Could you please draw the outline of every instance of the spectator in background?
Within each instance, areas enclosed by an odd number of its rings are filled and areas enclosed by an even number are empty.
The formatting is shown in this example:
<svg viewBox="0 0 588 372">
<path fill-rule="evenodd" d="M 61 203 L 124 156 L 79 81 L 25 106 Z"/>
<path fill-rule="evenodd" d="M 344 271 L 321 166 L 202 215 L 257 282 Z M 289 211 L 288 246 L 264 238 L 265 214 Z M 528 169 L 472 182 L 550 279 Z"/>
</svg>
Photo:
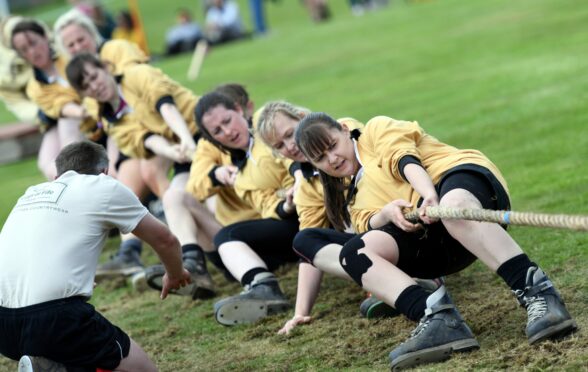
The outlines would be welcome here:
<svg viewBox="0 0 588 372">
<path fill-rule="evenodd" d="M 193 21 L 190 11 L 184 7 L 177 10 L 177 24 L 168 30 L 166 36 L 166 46 L 165 44 L 166 55 L 173 55 L 194 50 L 197 43 L 202 37 L 202 31 L 199 25 Z"/>
<path fill-rule="evenodd" d="M 116 26 L 116 23 L 111 14 L 105 10 L 100 0 L 69 0 L 69 3 L 75 8 L 92 19 L 100 34 L 104 39 L 108 40 L 112 38 L 112 34 Z"/>
<path fill-rule="evenodd" d="M 117 15 L 116 22 L 117 26 L 114 30 L 112 34 L 112 39 L 121 39 L 133 42 L 139 46 L 144 53 L 148 54 L 148 49 L 146 40 L 145 36 L 141 28 L 137 27 L 135 20 L 129 11 L 123 10 Z"/>
<path fill-rule="evenodd" d="M 267 30 L 265 18 L 264 0 L 249 0 L 250 11 L 255 34 L 264 34 Z"/>
<path fill-rule="evenodd" d="M 327 2 L 327 0 L 304 0 L 304 3 L 308 10 L 313 21 L 318 23 L 325 21 L 329 19 L 331 15 Z"/>
<path fill-rule="evenodd" d="M 219 44 L 235 40 L 244 36 L 242 21 L 237 3 L 232 0 L 212 0 L 212 1 L 206 13 L 205 28 L 206 37 L 210 44 Z"/>
</svg>

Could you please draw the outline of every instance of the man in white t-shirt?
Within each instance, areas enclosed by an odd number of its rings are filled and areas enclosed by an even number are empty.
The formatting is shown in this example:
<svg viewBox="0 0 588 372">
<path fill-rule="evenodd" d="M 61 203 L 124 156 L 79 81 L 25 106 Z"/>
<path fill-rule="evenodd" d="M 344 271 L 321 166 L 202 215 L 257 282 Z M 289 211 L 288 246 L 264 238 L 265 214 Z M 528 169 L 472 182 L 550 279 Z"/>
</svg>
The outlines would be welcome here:
<svg viewBox="0 0 588 372">
<path fill-rule="evenodd" d="M 110 230 L 115 227 L 124 233 L 132 233 L 153 247 L 166 268 L 161 298 L 165 298 L 170 289 L 176 289 L 190 283 L 190 274 L 183 268 L 179 243 L 167 227 L 154 218 L 127 187 L 107 175 L 108 158 L 103 147 L 94 143 L 84 141 L 67 145 L 56 158 L 57 180 L 30 187 L 18 200 L 0 232 L 0 353 L 10 358 L 26 363 L 26 355 L 45 357 L 76 370 L 94 370 L 98 368 L 110 370 L 155 371 L 156 367 L 143 350 L 119 328 L 113 325 L 86 302 L 92 296 L 95 273 L 99 255 Z"/>
</svg>

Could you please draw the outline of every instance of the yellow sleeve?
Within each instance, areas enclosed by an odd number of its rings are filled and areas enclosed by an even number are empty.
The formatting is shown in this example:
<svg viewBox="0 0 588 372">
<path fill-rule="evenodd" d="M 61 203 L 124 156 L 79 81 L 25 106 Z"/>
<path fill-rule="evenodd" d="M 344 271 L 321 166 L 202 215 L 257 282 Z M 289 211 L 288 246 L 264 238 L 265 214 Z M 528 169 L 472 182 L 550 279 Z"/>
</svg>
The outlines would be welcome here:
<svg viewBox="0 0 588 372">
<path fill-rule="evenodd" d="M 81 100 L 77 93 L 72 88 L 66 87 L 56 83 L 52 84 L 43 84 L 33 78 L 28 83 L 26 91 L 27 95 L 45 114 L 51 118 L 56 119 L 60 118 L 63 107 L 69 103 L 75 103 L 80 104 Z"/>
<path fill-rule="evenodd" d="M 352 226 L 356 233 L 361 233 L 365 232 L 369 230 L 369 221 L 372 216 L 378 212 L 377 210 L 355 209 L 351 208 L 350 213 L 351 223 L 352 221 Z"/>
<path fill-rule="evenodd" d="M 329 227 L 329 222 L 326 214 L 326 210 L 322 193 L 322 186 L 317 178 L 310 181 L 304 180 L 301 185 L 295 196 L 294 201 L 297 210 L 300 227 L 299 225 L 300 230 L 307 228 L 325 228 Z M 320 191 L 316 188 L 321 188 L 321 191 Z"/>
<path fill-rule="evenodd" d="M 268 156 L 258 160 L 257 169 L 254 179 L 247 174 L 240 173 L 235 184 L 235 191 L 240 198 L 250 205 L 264 218 L 272 218 L 281 219 L 277 213 L 276 208 L 283 199 L 278 195 L 280 191 L 290 188 L 294 184 L 294 179 L 283 166 L 272 157 Z"/>
<path fill-rule="evenodd" d="M 424 134 L 422 129 L 417 122 L 401 121 L 387 117 L 381 116 L 372 119 L 367 123 L 362 135 L 366 135 L 372 150 L 377 158 L 378 166 L 387 172 L 394 178 L 401 182 L 405 182 L 402 176 L 398 165 L 401 159 L 405 156 L 413 156 L 420 160 L 421 158 L 416 146 Z"/>
<path fill-rule="evenodd" d="M 101 60 L 112 66 L 112 72 L 115 76 L 122 74 L 127 67 L 150 62 L 149 61 L 149 57 L 134 43 L 124 40 L 110 40 L 104 43 L 100 51 L 100 56 Z"/>
<path fill-rule="evenodd" d="M 202 138 L 198 143 L 192 162 L 189 178 L 186 187 L 186 191 L 193 195 L 197 199 L 202 201 L 218 192 L 219 188 L 224 186 L 215 186 L 209 176 L 209 173 L 214 167 L 223 165 L 222 159 L 224 155 L 222 151 L 210 142 Z"/>
<path fill-rule="evenodd" d="M 144 141 L 149 132 L 149 131 L 137 122 L 133 120 L 133 114 L 126 114 L 118 123 L 108 123 L 107 130 L 108 135 L 112 137 L 121 152 L 126 155 L 133 158 L 150 158 L 153 154 L 144 146 Z"/>
<path fill-rule="evenodd" d="M 141 64 L 128 68 L 125 72 L 124 79 L 130 79 L 127 83 L 128 86 L 132 86 L 136 94 L 140 96 L 142 101 L 146 103 L 148 107 L 155 110 L 157 102 L 162 98 L 166 96 L 173 96 L 176 91 L 180 86 L 160 70 L 149 65 L 145 64 Z"/>
</svg>

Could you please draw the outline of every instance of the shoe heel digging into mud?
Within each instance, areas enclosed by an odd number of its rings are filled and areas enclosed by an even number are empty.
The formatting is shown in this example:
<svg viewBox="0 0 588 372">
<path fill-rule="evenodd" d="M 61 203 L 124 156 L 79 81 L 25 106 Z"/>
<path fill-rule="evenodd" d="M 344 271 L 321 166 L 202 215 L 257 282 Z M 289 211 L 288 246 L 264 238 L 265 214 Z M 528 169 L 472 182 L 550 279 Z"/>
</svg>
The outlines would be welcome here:
<svg viewBox="0 0 588 372">
<path fill-rule="evenodd" d="M 29 356 L 25 355 L 20 358 L 18 366 L 18 372 L 66 372 L 65 366 L 57 362 L 41 357 L 37 357 Z"/>
<path fill-rule="evenodd" d="M 527 272 L 525 290 L 514 291 L 515 296 L 521 305 L 526 308 L 528 317 L 526 332 L 529 344 L 534 344 L 549 339 L 557 339 L 563 337 L 577 329 L 577 325 L 567 310 L 563 301 L 560 295 L 554 287 L 552 283 L 541 269 L 537 267 L 530 267 Z"/>
<path fill-rule="evenodd" d="M 214 308 L 215 318 L 218 323 L 228 326 L 252 323 L 262 318 L 289 310 L 291 305 L 282 292 L 275 277 L 270 273 L 261 273 L 256 275 L 254 281 L 240 294 L 235 296 L 229 297 L 215 303 Z"/>
<path fill-rule="evenodd" d="M 446 291 L 445 287 L 441 286 L 427 298 L 425 314 L 421 319 L 417 327 L 412 331 L 410 336 L 407 340 L 390 352 L 390 358 L 392 370 L 398 370 L 413 367 L 420 364 L 438 362 L 449 359 L 453 352 L 464 352 L 478 349 L 479 345 L 470 329 L 462 318 Z"/>
<path fill-rule="evenodd" d="M 170 291 L 170 293 L 182 296 L 187 296 L 193 299 L 206 299 L 214 297 L 216 294 L 214 290 L 214 284 L 207 270 L 203 259 L 199 262 L 191 258 L 185 258 L 183 262 L 185 268 L 190 272 L 192 281 L 189 285 L 182 287 L 177 290 Z M 154 265 L 145 269 L 145 279 L 148 286 L 156 290 L 161 291 L 163 277 L 165 273 L 165 268 L 161 265 Z"/>
</svg>

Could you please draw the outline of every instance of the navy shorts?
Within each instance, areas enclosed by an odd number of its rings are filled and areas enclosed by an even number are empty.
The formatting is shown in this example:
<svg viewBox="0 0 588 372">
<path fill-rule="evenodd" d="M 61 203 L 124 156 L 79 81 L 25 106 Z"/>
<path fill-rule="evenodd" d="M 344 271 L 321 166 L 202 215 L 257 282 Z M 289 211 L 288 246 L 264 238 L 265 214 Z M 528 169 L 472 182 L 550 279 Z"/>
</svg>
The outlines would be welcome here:
<svg viewBox="0 0 588 372">
<path fill-rule="evenodd" d="M 42 356 L 63 364 L 70 370 L 81 371 L 93 371 L 97 368 L 113 370 L 119 365 L 122 359 L 128 356 L 130 348 L 130 338 L 119 328 L 113 325 L 81 297 L 70 297 L 14 309 L 0 307 L 0 353 L 14 360 L 19 360 L 23 355 Z"/>
</svg>

